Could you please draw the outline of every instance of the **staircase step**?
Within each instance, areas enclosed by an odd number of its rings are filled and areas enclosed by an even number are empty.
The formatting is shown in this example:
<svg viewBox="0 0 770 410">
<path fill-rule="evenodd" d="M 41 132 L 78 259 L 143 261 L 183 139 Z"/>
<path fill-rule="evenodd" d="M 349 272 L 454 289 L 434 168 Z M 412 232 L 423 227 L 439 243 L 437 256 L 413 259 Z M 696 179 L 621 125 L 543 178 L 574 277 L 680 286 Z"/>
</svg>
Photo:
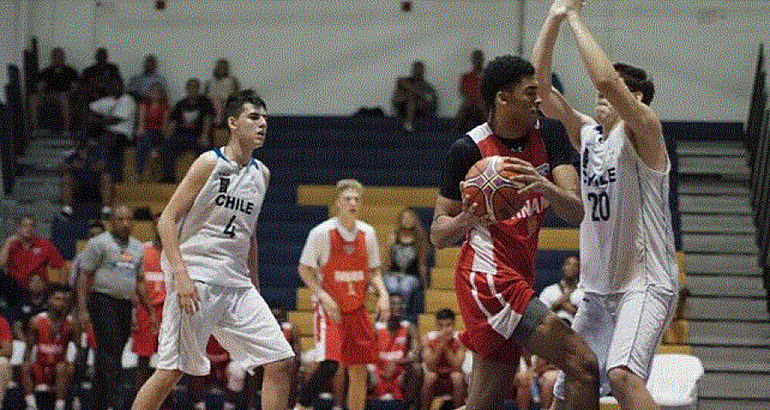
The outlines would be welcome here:
<svg viewBox="0 0 770 410">
<path fill-rule="evenodd" d="M 683 214 L 680 220 L 682 233 L 717 233 L 736 234 L 741 233 L 750 234 L 754 235 L 756 230 L 753 221 L 753 217 L 749 215 L 712 215 L 705 217 L 701 215 Z"/>
<path fill-rule="evenodd" d="M 23 201 L 27 202 L 44 200 L 49 201 L 54 201 L 59 199 L 59 192 L 60 182 L 58 176 L 22 176 L 17 178 L 13 190 L 13 197 L 19 201 Z"/>
<path fill-rule="evenodd" d="M 68 138 L 46 137 L 39 137 L 30 141 L 29 147 L 47 147 L 55 149 L 63 149 L 65 150 L 74 148 L 74 144 L 72 139 Z"/>
<path fill-rule="evenodd" d="M 746 151 L 741 142 L 729 141 L 711 141 L 707 142 L 697 141 L 677 141 L 676 151 L 679 156 L 730 156 L 737 157 L 746 156 Z"/>
<path fill-rule="evenodd" d="M 739 181 L 727 179 L 720 177 L 710 177 L 696 176 L 680 175 L 677 187 L 680 195 L 684 194 L 705 195 L 734 195 L 748 197 L 751 193 L 745 181 Z"/>
<path fill-rule="evenodd" d="M 700 383 L 699 393 L 700 397 L 711 398 L 721 398 L 725 397 L 739 399 L 770 399 L 770 378 L 767 374 L 761 373 L 708 372 L 707 372 L 706 373 Z"/>
<path fill-rule="evenodd" d="M 764 298 L 731 298 L 723 297 L 717 298 L 691 296 L 687 298 L 687 312 L 686 317 L 689 319 L 714 319 L 746 321 L 767 321 L 768 315 Z"/>
<path fill-rule="evenodd" d="M 746 234 L 721 234 L 717 235 L 711 234 L 682 234 L 682 249 L 686 252 L 736 254 L 757 254 L 756 239 L 754 235 Z"/>
<path fill-rule="evenodd" d="M 757 257 L 751 255 L 735 254 L 723 255 L 696 253 L 687 253 L 685 256 L 686 260 L 685 264 L 688 274 L 706 273 L 721 274 L 719 273 L 732 274 L 739 274 L 760 275 Z"/>
<path fill-rule="evenodd" d="M 698 410 L 766 410 L 770 408 L 770 399 L 762 400 L 734 400 L 715 398 L 700 398 L 698 402 Z"/>
<path fill-rule="evenodd" d="M 694 320 L 687 320 L 688 337 L 688 341 L 692 346 L 704 348 L 711 347 L 716 347 L 721 348 L 728 347 L 732 344 L 734 348 L 765 348 L 770 347 L 770 323 L 766 322 L 726 321 Z"/>
<path fill-rule="evenodd" d="M 679 158 L 678 168 L 679 174 L 700 175 L 725 175 L 742 180 L 749 179 L 750 175 L 750 170 L 746 164 L 746 159 L 743 157 L 722 157 L 700 156 L 685 156 Z"/>
<path fill-rule="evenodd" d="M 753 297 L 764 297 L 766 292 L 763 286 L 763 279 L 759 276 L 731 275 L 730 276 L 718 275 L 692 275 L 687 277 L 687 287 L 692 296 L 725 296 L 738 297 L 742 296 Z"/>
<path fill-rule="evenodd" d="M 743 348 L 707 347 L 693 347 L 692 354 L 700 358 L 704 366 L 707 370 L 724 371 L 738 371 L 761 372 L 770 373 L 770 361 L 768 361 L 768 353 L 767 349 L 761 348 Z"/>
<path fill-rule="evenodd" d="M 742 215 L 752 215 L 752 210 L 747 197 L 743 197 L 732 195 L 711 196 L 691 195 L 679 195 L 679 209 L 681 214 L 692 214 L 725 215 L 729 214 Z"/>
</svg>

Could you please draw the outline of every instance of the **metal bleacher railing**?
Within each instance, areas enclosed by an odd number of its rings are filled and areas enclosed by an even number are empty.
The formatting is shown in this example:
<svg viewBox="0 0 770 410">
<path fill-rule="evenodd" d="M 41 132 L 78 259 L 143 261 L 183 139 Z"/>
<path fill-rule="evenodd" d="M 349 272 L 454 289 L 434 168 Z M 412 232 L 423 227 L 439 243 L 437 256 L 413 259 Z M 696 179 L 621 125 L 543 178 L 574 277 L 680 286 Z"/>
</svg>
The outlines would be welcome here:
<svg viewBox="0 0 770 410">
<path fill-rule="evenodd" d="M 767 105 L 766 71 L 764 65 L 764 46 L 760 44 L 756 68 L 754 86 L 744 139 L 744 143 L 749 155 L 748 163 L 751 168 L 751 176 L 750 183 L 752 194 L 752 203 L 753 213 L 757 234 L 757 244 L 759 249 L 758 264 L 763 271 L 764 287 L 768 294 L 767 301 L 767 308 L 770 313 L 770 110 Z"/>
</svg>

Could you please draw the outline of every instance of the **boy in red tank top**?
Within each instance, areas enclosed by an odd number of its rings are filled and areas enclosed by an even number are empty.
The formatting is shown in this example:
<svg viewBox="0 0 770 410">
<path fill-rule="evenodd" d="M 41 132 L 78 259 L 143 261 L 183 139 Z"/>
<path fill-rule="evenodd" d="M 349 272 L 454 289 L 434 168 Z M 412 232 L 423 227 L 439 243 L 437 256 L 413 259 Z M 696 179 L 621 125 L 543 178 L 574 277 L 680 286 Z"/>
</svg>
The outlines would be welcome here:
<svg viewBox="0 0 770 410">
<path fill-rule="evenodd" d="M 24 389 L 27 409 L 38 409 L 34 393 L 36 386 L 46 385 L 54 388 L 56 395 L 55 410 L 64 410 L 69 387 L 70 376 L 72 372 L 72 366 L 65 359 L 68 343 L 77 341 L 74 320 L 68 315 L 71 305 L 71 289 L 60 285 L 52 285 L 48 299 L 48 310 L 37 315 L 30 322 L 25 353 L 22 368 L 22 382 Z M 37 350 L 35 362 L 30 359 L 33 349 Z"/>
<path fill-rule="evenodd" d="M 317 396 L 322 383 L 332 377 L 340 364 L 347 368 L 349 380 L 348 408 L 352 410 L 363 409 L 366 401 L 366 364 L 375 362 L 376 357 L 374 346 L 375 338 L 373 326 L 365 305 L 367 289 L 370 284 L 377 289 L 379 296 L 377 307 L 379 320 L 387 320 L 389 313 L 389 303 L 388 294 L 380 274 L 379 249 L 375 232 L 371 226 L 357 219 L 361 206 L 362 186 L 357 180 L 348 179 L 337 182 L 336 216 L 322 223 L 311 230 L 301 256 L 298 270 L 303 281 L 313 292 L 315 303 L 315 329 L 316 343 L 319 347 L 320 363 L 313 375 L 299 393 L 299 405 L 305 408 L 310 407 Z"/>
</svg>

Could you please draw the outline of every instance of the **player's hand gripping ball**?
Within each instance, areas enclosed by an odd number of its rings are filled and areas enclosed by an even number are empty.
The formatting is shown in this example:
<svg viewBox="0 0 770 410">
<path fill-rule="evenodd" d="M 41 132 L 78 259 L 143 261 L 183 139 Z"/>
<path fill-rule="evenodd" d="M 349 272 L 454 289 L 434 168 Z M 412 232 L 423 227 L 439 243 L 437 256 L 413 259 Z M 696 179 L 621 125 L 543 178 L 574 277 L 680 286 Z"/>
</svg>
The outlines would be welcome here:
<svg viewBox="0 0 770 410">
<path fill-rule="evenodd" d="M 492 156 L 483 158 L 477 162 L 469 169 L 465 179 L 461 184 L 462 195 L 468 197 L 470 205 L 474 203 L 478 204 L 476 208 L 476 216 L 489 215 L 493 223 L 506 220 L 512 217 L 521 209 L 525 202 L 525 198 L 517 193 L 525 184 L 513 180 L 517 173 L 509 168 L 503 156 Z"/>
</svg>

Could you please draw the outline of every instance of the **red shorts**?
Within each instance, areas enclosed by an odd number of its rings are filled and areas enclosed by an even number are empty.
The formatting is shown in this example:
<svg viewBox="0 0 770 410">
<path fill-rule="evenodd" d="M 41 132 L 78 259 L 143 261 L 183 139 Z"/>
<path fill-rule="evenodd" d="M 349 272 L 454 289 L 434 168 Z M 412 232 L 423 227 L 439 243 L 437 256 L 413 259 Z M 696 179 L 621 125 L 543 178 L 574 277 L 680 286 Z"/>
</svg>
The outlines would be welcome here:
<svg viewBox="0 0 770 410">
<path fill-rule="evenodd" d="M 149 357 L 156 353 L 158 348 L 158 333 L 152 330 L 150 320 L 147 310 L 143 306 L 139 305 L 135 310 L 136 329 L 132 333 L 133 342 L 132 351 L 141 357 Z M 159 324 L 162 317 L 163 304 L 153 305 L 157 319 L 158 318 Z"/>
<path fill-rule="evenodd" d="M 319 357 L 318 361 L 329 360 L 340 362 L 343 366 L 366 364 L 375 362 L 377 357 L 375 352 L 376 340 L 372 322 L 365 307 L 349 313 L 342 314 L 341 323 L 336 323 L 325 314 L 317 303 L 314 313 L 314 330 L 316 344 L 319 348 Z"/>
<path fill-rule="evenodd" d="M 55 386 L 56 376 L 56 364 L 51 365 L 47 365 L 36 362 L 32 363 L 32 371 L 34 379 L 34 385 L 37 386 L 45 384 L 51 387 Z"/>
<path fill-rule="evenodd" d="M 508 269 L 495 275 L 463 269 L 458 269 L 455 275 L 455 283 L 456 295 L 464 322 L 465 330 L 458 335 L 461 343 L 473 352 L 486 359 L 510 364 L 519 365 L 519 347 L 511 338 L 534 293 L 530 283 L 515 271 Z"/>
</svg>

